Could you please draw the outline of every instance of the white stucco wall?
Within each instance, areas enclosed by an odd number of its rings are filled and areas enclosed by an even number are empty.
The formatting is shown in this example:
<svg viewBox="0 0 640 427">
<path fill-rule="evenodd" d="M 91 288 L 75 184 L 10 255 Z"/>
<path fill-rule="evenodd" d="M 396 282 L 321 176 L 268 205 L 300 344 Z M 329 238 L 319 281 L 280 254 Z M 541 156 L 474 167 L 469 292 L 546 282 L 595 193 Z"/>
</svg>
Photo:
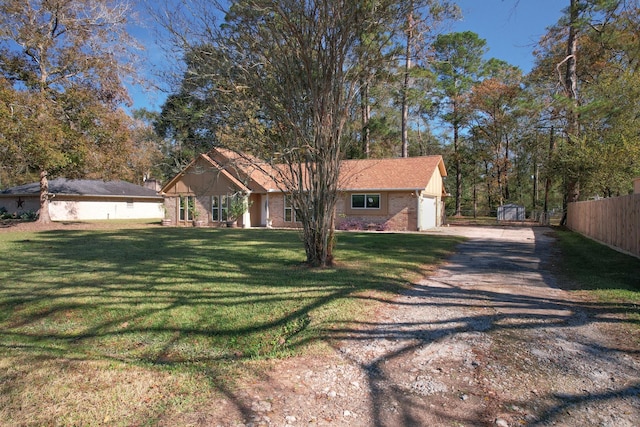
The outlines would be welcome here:
<svg viewBox="0 0 640 427">
<path fill-rule="evenodd" d="M 94 220 L 117 219 L 160 219 L 164 217 L 164 212 L 163 203 L 159 201 L 148 202 L 136 201 L 130 203 L 122 201 L 62 201 L 53 199 L 50 204 L 50 213 L 52 220 L 56 221 L 73 220 Z"/>
</svg>

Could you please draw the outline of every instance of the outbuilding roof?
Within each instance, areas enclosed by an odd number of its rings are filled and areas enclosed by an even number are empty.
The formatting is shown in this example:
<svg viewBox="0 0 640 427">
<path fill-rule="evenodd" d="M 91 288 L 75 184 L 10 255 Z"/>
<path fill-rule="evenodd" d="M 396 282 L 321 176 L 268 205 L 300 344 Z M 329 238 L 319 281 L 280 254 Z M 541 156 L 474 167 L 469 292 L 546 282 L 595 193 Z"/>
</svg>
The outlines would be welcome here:
<svg viewBox="0 0 640 427">
<path fill-rule="evenodd" d="M 155 198 L 159 197 L 156 191 L 151 189 L 120 180 L 111 181 L 93 180 L 77 180 L 62 178 L 58 178 L 49 181 L 49 193 L 58 195 L 91 196 L 147 197 L 151 197 Z M 32 183 L 10 188 L 0 191 L 0 195 L 22 196 L 35 195 L 39 194 L 40 190 L 39 183 Z"/>
</svg>

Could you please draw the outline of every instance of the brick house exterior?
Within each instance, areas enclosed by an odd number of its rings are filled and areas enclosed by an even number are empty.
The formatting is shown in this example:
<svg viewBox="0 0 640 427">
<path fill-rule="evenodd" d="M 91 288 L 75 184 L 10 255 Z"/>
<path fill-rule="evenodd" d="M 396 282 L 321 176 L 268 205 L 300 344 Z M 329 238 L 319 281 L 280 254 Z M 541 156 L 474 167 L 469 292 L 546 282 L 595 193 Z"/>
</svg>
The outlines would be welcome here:
<svg viewBox="0 0 640 427">
<path fill-rule="evenodd" d="M 424 156 L 410 158 L 347 160 L 342 162 L 340 173 L 340 195 L 336 208 L 336 227 L 340 229 L 371 229 L 397 231 L 418 231 L 440 226 L 444 220 L 444 189 L 443 178 L 447 175 L 442 156 Z M 189 225 L 195 220 L 206 226 L 227 226 L 225 205 L 233 195 L 242 194 L 248 202 L 249 209 L 236 223 L 242 227 L 262 227 L 295 228 L 301 225 L 295 221 L 295 211 L 288 204 L 285 192 L 281 190 L 268 172 L 271 166 L 265 164 L 255 167 L 259 160 L 224 149 L 217 148 L 206 154 L 201 155 L 162 188 L 167 216 L 175 225 Z"/>
</svg>

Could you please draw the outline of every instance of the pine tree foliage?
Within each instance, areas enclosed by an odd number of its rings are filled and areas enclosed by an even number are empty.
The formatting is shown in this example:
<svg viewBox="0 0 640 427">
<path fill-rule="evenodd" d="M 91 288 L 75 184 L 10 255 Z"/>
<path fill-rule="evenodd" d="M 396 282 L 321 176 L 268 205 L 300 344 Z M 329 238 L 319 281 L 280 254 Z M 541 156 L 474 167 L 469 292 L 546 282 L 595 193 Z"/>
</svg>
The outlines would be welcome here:
<svg viewBox="0 0 640 427">
<path fill-rule="evenodd" d="M 444 154 L 449 174 L 447 189 L 455 195 L 448 202 L 450 214 L 491 214 L 502 203 L 521 203 L 531 211 L 562 210 L 568 200 L 627 194 L 631 189 L 631 178 L 640 175 L 638 156 L 638 128 L 639 10 L 636 1 L 566 0 L 566 15 L 542 37 L 536 51 L 536 67 L 527 75 L 504 61 L 487 58 L 487 43 L 474 33 L 438 34 L 438 24 L 456 16 L 448 1 L 360 1 L 356 2 L 243 0 L 230 3 L 230 7 L 214 9 L 210 1 L 194 0 L 185 3 L 171 2 L 175 7 L 164 14 L 183 61 L 176 89 L 165 104 L 155 127 L 167 142 L 168 159 L 177 170 L 196 153 L 215 145 L 231 146 L 268 160 L 274 165 L 305 165 L 278 177 L 294 199 L 302 216 L 308 215 L 308 229 L 330 228 L 331 220 L 319 220 L 319 206 L 309 205 L 318 195 L 301 189 L 314 188 L 313 176 L 322 177 L 332 196 L 322 202 L 322 209 L 329 209 L 335 201 L 331 176 L 339 158 L 384 157 L 404 155 Z M 330 253 L 314 259 L 315 242 L 307 249 L 311 262 L 322 264 L 331 259 Z M 317 170 L 318 164 L 333 165 L 328 171 Z M 329 242 L 333 237 L 326 234 L 319 241 Z"/>
</svg>

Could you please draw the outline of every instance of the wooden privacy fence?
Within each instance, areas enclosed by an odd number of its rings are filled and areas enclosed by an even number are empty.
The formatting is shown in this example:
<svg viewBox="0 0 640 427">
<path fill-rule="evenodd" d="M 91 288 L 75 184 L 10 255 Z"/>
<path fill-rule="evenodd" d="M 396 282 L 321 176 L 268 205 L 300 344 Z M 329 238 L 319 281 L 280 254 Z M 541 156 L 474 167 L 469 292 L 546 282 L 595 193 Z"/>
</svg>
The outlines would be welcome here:
<svg viewBox="0 0 640 427">
<path fill-rule="evenodd" d="M 627 196 L 571 203 L 568 207 L 567 218 L 567 225 L 571 230 L 640 258 L 640 193 Z"/>
</svg>

